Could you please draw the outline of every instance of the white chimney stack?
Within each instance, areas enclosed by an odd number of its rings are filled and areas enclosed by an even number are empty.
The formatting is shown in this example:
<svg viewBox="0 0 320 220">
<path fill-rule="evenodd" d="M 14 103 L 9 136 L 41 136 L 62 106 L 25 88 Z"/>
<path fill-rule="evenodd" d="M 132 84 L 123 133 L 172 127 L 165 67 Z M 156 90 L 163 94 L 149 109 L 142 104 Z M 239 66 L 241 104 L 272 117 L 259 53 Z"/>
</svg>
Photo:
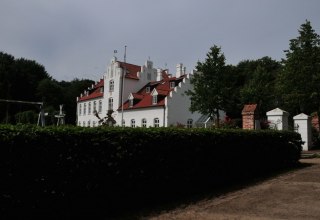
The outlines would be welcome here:
<svg viewBox="0 0 320 220">
<path fill-rule="evenodd" d="M 184 74 L 183 71 L 183 65 L 184 64 L 180 63 L 176 65 L 176 77 L 178 78 Z"/>
<path fill-rule="evenodd" d="M 161 81 L 162 79 L 162 69 L 158 68 L 157 70 L 157 74 L 156 81 Z"/>
</svg>

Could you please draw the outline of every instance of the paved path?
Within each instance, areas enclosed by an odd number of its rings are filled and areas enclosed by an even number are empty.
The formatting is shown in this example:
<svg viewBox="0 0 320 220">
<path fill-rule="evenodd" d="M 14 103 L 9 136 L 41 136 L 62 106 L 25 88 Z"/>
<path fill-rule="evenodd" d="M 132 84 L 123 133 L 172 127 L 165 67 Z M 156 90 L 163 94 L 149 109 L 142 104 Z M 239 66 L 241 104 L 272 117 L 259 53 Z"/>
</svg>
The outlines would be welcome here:
<svg viewBox="0 0 320 220">
<path fill-rule="evenodd" d="M 309 165 L 304 168 L 289 172 L 267 180 L 255 185 L 236 191 L 231 192 L 219 197 L 208 200 L 201 201 L 188 206 L 154 216 L 142 218 L 153 220 L 168 220 L 172 219 L 191 220 L 221 220 L 238 219 L 242 220 L 253 219 L 263 220 L 288 219 L 306 220 L 311 219 L 320 219 L 320 158 L 315 158 L 311 159 L 300 159 L 301 163 Z"/>
</svg>

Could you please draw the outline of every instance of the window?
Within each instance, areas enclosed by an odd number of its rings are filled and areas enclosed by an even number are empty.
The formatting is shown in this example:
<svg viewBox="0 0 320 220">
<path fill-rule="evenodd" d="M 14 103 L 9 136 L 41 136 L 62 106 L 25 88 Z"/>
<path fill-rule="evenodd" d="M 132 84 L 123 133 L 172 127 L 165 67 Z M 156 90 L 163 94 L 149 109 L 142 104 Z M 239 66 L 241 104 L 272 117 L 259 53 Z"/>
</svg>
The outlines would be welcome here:
<svg viewBox="0 0 320 220">
<path fill-rule="evenodd" d="M 109 98 L 109 101 L 108 110 L 113 110 L 113 98 Z"/>
<path fill-rule="evenodd" d="M 104 88 L 102 87 L 100 87 L 100 93 L 103 93 L 104 92 Z"/>
<path fill-rule="evenodd" d="M 152 103 L 153 105 L 157 104 L 157 95 L 153 95 Z"/>
<path fill-rule="evenodd" d="M 187 122 L 187 128 L 192 128 L 193 124 L 193 120 L 192 119 L 188 119 Z"/>
<path fill-rule="evenodd" d="M 150 93 L 150 87 L 148 87 L 150 86 L 146 87 L 146 93 Z"/>
<path fill-rule="evenodd" d="M 85 102 L 84 105 L 83 114 L 86 115 L 86 107 L 87 107 Z"/>
<path fill-rule="evenodd" d="M 88 113 L 90 116 L 91 112 L 91 102 L 89 102 L 88 105 Z"/>
<path fill-rule="evenodd" d="M 93 121 L 93 127 L 96 127 L 96 121 Z"/>
<path fill-rule="evenodd" d="M 102 111 L 102 100 L 100 100 L 99 103 L 99 108 L 98 112 L 101 113 Z"/>
<path fill-rule="evenodd" d="M 83 121 L 83 127 L 85 127 L 85 121 Z"/>
<path fill-rule="evenodd" d="M 122 123 L 122 127 L 125 127 L 125 120 L 123 118 Z"/>
<path fill-rule="evenodd" d="M 82 113 L 82 106 L 83 105 L 79 104 L 79 115 L 83 114 Z"/>
<path fill-rule="evenodd" d="M 114 80 L 110 80 L 109 85 L 109 91 L 112 92 L 114 91 Z"/>
<path fill-rule="evenodd" d="M 155 118 L 154 121 L 154 127 L 159 127 L 159 118 Z"/>
<path fill-rule="evenodd" d="M 93 104 L 93 112 L 96 112 L 96 108 L 97 110 L 96 105 L 96 101 L 94 101 Z"/>
<path fill-rule="evenodd" d="M 131 127 L 134 128 L 135 128 L 135 119 L 131 119 Z"/>
<path fill-rule="evenodd" d="M 88 122 L 88 127 L 90 127 L 90 119 Z"/>
<path fill-rule="evenodd" d="M 78 125 L 81 126 L 81 122 L 79 121 Z"/>
<path fill-rule="evenodd" d="M 142 127 L 147 127 L 147 121 L 144 117 L 144 119 L 142 119 Z"/>
<path fill-rule="evenodd" d="M 170 88 L 174 88 L 175 86 L 175 82 L 173 81 L 171 82 L 170 83 Z"/>
</svg>

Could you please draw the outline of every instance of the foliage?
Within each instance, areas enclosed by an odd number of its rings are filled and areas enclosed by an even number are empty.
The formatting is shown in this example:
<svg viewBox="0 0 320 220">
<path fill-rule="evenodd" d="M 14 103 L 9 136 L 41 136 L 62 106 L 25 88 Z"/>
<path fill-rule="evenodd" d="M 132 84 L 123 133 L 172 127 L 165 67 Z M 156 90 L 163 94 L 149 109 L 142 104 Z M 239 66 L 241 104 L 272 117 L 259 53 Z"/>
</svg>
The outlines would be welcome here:
<svg viewBox="0 0 320 220">
<path fill-rule="evenodd" d="M 283 61 L 284 68 L 279 77 L 277 87 L 278 93 L 281 98 L 281 103 L 282 107 L 293 114 L 298 114 L 302 112 L 308 114 L 315 111 L 319 112 L 320 108 L 320 40 L 319 36 L 312 27 L 310 21 L 307 20 L 300 28 L 298 37 L 290 40 L 289 49 L 285 51 L 286 53 L 286 57 Z"/>
<path fill-rule="evenodd" d="M 190 110 L 193 112 L 198 111 L 204 115 L 208 115 L 212 118 L 217 117 L 216 122 L 219 123 L 220 119 L 219 110 L 225 110 L 229 100 L 228 98 L 229 90 L 227 78 L 228 70 L 227 66 L 225 64 L 225 56 L 221 52 L 221 48 L 215 45 L 214 45 L 206 55 L 206 58 L 204 62 L 198 62 L 196 68 L 197 71 L 191 79 L 191 83 L 193 86 L 193 90 L 189 90 L 185 93 L 191 98 L 191 103 Z M 217 123 L 217 127 L 220 125 Z"/>
<path fill-rule="evenodd" d="M 13 100 L 29 101 L 44 102 L 44 110 L 50 114 L 46 118 L 49 125 L 55 124 L 54 112 L 52 109 L 58 110 L 60 104 L 64 104 L 64 110 L 67 116 L 65 120 L 66 124 L 75 124 L 76 118 L 76 98 L 83 90 L 92 85 L 95 81 L 83 79 L 85 80 L 74 79 L 70 82 L 63 81 L 59 82 L 55 80 L 48 74 L 43 66 L 35 61 L 22 58 L 16 59 L 12 56 L 6 53 L 0 52 L 0 99 Z M 33 106 L 21 104 L 0 102 L 0 122 L 5 123 L 20 123 L 15 119 L 21 119 L 22 112 L 29 111 L 34 111 L 38 114 L 39 111 L 38 106 Z M 19 117 L 15 117 L 16 114 Z"/>
<path fill-rule="evenodd" d="M 223 186 L 228 183 L 243 179 L 251 178 L 266 172 L 277 170 L 285 166 L 294 166 L 300 158 L 301 148 L 301 136 L 295 132 L 275 131 L 266 130 L 262 131 L 202 129 L 156 128 L 140 128 L 100 127 L 92 128 L 69 126 L 49 126 L 44 128 L 35 126 L 9 126 L 0 125 L 0 165 L 2 169 L 2 200 L 1 213 L 22 213 L 23 217 L 31 213 L 49 216 L 59 215 L 63 216 L 88 214 L 111 213 L 117 206 L 122 208 L 125 202 L 129 204 L 152 201 L 155 197 L 159 199 L 180 194 L 205 187 Z"/>
</svg>

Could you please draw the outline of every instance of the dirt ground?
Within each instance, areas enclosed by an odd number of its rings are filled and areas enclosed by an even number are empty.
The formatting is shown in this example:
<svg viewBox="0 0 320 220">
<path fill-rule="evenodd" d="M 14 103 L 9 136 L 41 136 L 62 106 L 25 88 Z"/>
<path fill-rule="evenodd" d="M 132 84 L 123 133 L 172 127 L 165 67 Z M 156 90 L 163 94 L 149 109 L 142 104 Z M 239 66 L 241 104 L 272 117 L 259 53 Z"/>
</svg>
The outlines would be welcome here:
<svg viewBox="0 0 320 220">
<path fill-rule="evenodd" d="M 279 219 L 305 219 L 320 219 L 320 158 L 315 158 L 311 159 L 301 159 L 300 162 L 305 166 L 303 168 L 288 172 L 236 191 L 232 191 L 215 198 L 200 201 L 196 203 L 185 206 L 169 211 L 164 211 L 161 213 L 143 217 L 140 219 L 157 220 L 201 220 L 221 220 L 238 219 L 242 220 L 253 219 L 261 220 L 272 219 L 272 220 Z"/>
</svg>

